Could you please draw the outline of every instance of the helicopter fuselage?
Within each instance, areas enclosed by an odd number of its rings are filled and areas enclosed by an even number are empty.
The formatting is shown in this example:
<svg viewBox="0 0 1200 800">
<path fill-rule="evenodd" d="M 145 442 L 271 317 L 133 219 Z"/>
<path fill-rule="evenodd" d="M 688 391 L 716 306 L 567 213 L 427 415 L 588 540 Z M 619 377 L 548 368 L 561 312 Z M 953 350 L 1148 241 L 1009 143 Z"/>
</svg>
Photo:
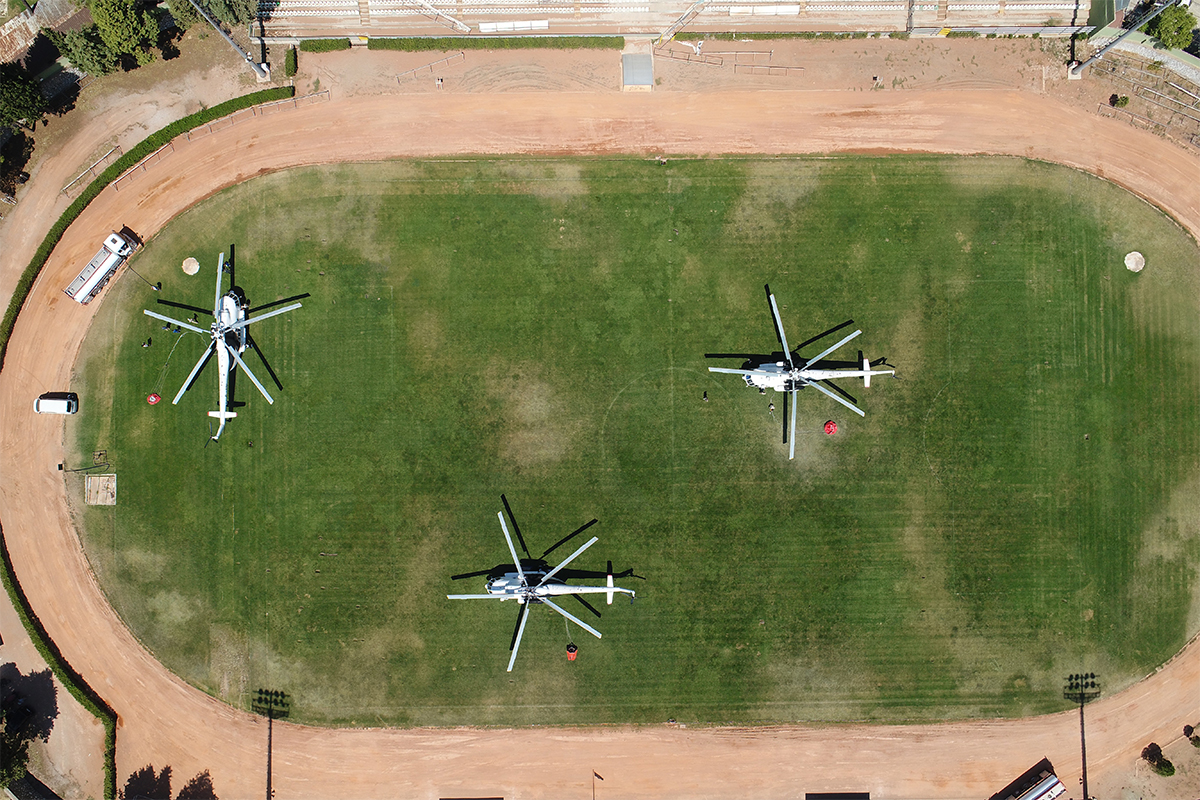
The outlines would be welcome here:
<svg viewBox="0 0 1200 800">
<path fill-rule="evenodd" d="M 868 365 L 861 369 L 817 369 L 805 367 L 789 368 L 786 362 L 775 362 L 749 366 L 747 374 L 742 376 L 747 386 L 763 390 L 772 389 L 778 392 L 788 392 L 802 389 L 814 382 L 839 378 L 858 377 L 868 378 L 872 375 L 891 374 L 892 370 L 871 370 Z"/>
</svg>

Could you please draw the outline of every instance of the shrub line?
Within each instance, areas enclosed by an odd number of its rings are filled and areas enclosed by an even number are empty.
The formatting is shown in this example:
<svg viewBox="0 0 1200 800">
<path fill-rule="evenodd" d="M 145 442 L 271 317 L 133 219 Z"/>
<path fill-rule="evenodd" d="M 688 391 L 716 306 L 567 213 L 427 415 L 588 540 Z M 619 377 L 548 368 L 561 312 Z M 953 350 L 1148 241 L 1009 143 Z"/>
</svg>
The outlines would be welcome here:
<svg viewBox="0 0 1200 800">
<path fill-rule="evenodd" d="M 395 50 L 407 52 L 428 51 L 529 49 L 611 49 L 622 50 L 626 44 L 623 36 L 528 36 L 483 38 L 474 36 L 470 37 L 418 37 L 370 38 L 366 46 L 371 50 Z"/>
<path fill-rule="evenodd" d="M 8 595 L 36 649 L 59 680 L 73 697 L 90 713 L 101 721 L 105 730 L 104 753 L 104 800 L 116 800 L 116 770 L 115 759 L 117 714 L 70 665 L 47 632 L 30 604 L 19 583 L 11 559 L 2 525 L 0 525 L 0 559 L 3 563 L 0 578 Z"/>
<path fill-rule="evenodd" d="M 204 124 L 226 116 L 241 109 L 294 96 L 294 87 L 289 86 L 259 91 L 233 99 L 180 119 L 151 134 L 107 167 L 68 207 L 51 227 L 18 281 L 0 326 L 0 368 L 2 368 L 9 340 L 17 318 L 41 269 L 67 229 L 100 192 L 138 162 L 178 136 Z"/>
</svg>

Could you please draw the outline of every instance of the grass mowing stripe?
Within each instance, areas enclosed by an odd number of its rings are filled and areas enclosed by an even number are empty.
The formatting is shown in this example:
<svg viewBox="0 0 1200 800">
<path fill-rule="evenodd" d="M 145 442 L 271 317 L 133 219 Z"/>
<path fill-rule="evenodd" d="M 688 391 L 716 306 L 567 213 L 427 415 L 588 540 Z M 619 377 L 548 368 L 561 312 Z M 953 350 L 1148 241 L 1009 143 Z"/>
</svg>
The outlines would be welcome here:
<svg viewBox="0 0 1200 800">
<path fill-rule="evenodd" d="M 1169 220 L 1120 190 L 1077 172 L 1014 159 L 892 158 L 672 160 L 667 167 L 631 160 L 476 160 L 329 166 L 266 176 L 206 201 L 178 219 L 137 257 L 171 299 L 209 302 L 215 252 L 236 241 L 239 280 L 254 304 L 309 291 L 303 310 L 263 323 L 254 335 L 285 384 L 271 408 L 243 381 L 238 412 L 219 445 L 204 447 L 216 380 L 209 371 L 177 407 L 147 407 L 144 385 L 158 379 L 166 349 L 135 347 L 147 334 L 135 285 L 114 286 L 77 366 L 96 399 L 68 428 L 80 452 L 107 447 L 123 479 L 117 509 L 82 509 L 86 548 L 116 608 L 154 652 L 189 681 L 238 705 L 251 685 L 280 686 L 295 696 L 294 718 L 323 724 L 503 724 L 650 721 L 908 720 L 1015 715 L 1060 709 L 1060 676 L 1087 664 L 1114 690 L 1164 661 L 1198 624 L 1188 616 L 1199 558 L 1191 487 L 1199 473 L 1196 280 L 1186 269 L 1197 249 Z M 510 604 L 449 604 L 443 595 L 482 587 L 448 577 L 508 560 L 494 515 L 504 490 L 535 552 L 594 516 L 600 541 L 580 567 L 632 569 L 638 604 L 603 606 L 598 643 L 548 610 L 533 608 L 515 673 L 503 673 L 516 613 Z M 853 316 L 865 355 L 896 363 L 901 380 L 846 387 L 869 414 L 849 419 L 822 394 L 799 392 L 796 462 L 788 463 L 778 411 L 732 376 L 708 374 L 704 352 L 774 349 L 762 284 L 769 280 L 795 342 Z M 1120 263 L 1127 250 L 1140 249 L 1154 268 L 1134 277 Z M 191 369 L 182 347 L 165 378 L 169 390 Z M 198 279 L 176 267 L 189 254 L 206 266 Z M 561 648 L 574 636 L 582 655 L 568 665 Z"/>
</svg>

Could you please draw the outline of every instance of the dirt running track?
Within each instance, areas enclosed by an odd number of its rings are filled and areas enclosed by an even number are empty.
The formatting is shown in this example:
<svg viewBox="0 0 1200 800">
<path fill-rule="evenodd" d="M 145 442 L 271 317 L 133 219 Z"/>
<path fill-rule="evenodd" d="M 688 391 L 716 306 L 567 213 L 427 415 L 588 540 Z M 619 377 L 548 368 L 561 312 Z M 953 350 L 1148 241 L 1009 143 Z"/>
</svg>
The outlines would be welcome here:
<svg viewBox="0 0 1200 800">
<path fill-rule="evenodd" d="M 176 149 L 170 157 L 118 191 L 106 189 L 67 233 L 43 272 L 12 337 L 0 382 L 0 519 L 20 580 L 45 625 L 71 663 L 118 712 L 118 781 L 145 764 L 170 765 L 178 782 L 208 768 L 222 800 L 263 797 L 265 788 L 266 722 L 222 704 L 176 679 L 139 645 L 111 610 L 92 576 L 68 516 L 63 477 L 55 467 L 63 458 L 63 420 L 33 415 L 30 402 L 39 392 L 65 387 L 92 309 L 78 307 L 60 292 L 111 226 L 125 224 L 148 238 L 194 202 L 255 175 L 291 166 L 336 161 L 453 154 L 908 152 L 1003 153 L 1051 160 L 1096 172 L 1163 206 L 1194 235 L 1200 231 L 1200 161 L 1158 138 L 1033 93 L 991 91 L 878 93 L 769 91 L 625 95 L 617 93 L 385 96 L 339 99 L 246 122 Z M 1025 720 L 924 726 L 733 729 L 646 728 L 478 730 L 322 730 L 278 723 L 274 738 L 274 785 L 280 798 L 587 797 L 591 770 L 605 776 L 598 797 L 741 798 L 796 797 L 807 791 L 867 791 L 884 798 L 985 798 L 1043 756 L 1050 756 L 1071 792 L 1078 796 L 1079 732 L 1077 713 Z M 1195 641 L 1153 677 L 1088 707 L 1089 782 L 1129 773 L 1146 741 L 1176 742 L 1183 724 L 1200 720 L 1200 645 Z"/>
</svg>

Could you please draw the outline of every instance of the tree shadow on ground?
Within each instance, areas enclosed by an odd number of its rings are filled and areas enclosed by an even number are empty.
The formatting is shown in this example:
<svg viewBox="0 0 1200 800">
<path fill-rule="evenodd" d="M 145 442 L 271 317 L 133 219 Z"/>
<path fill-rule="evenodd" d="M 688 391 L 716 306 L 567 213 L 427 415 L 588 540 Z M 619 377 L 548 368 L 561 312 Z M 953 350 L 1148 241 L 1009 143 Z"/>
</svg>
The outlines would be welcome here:
<svg viewBox="0 0 1200 800">
<path fill-rule="evenodd" d="M 156 772 L 153 765 L 148 765 L 131 774 L 119 795 L 120 800 L 171 800 L 171 776 L 172 770 L 170 766 L 164 766 L 161 771 Z M 220 800 L 215 792 L 209 771 L 205 770 L 188 781 L 175 797 L 175 800 Z"/>
<path fill-rule="evenodd" d="M 22 674 L 15 663 L 9 662 L 0 666 L 0 698 L 10 724 L 20 725 L 19 733 L 22 738 L 30 740 L 37 738 L 48 741 L 59 712 L 57 704 L 57 689 L 50 669 Z"/>
</svg>

